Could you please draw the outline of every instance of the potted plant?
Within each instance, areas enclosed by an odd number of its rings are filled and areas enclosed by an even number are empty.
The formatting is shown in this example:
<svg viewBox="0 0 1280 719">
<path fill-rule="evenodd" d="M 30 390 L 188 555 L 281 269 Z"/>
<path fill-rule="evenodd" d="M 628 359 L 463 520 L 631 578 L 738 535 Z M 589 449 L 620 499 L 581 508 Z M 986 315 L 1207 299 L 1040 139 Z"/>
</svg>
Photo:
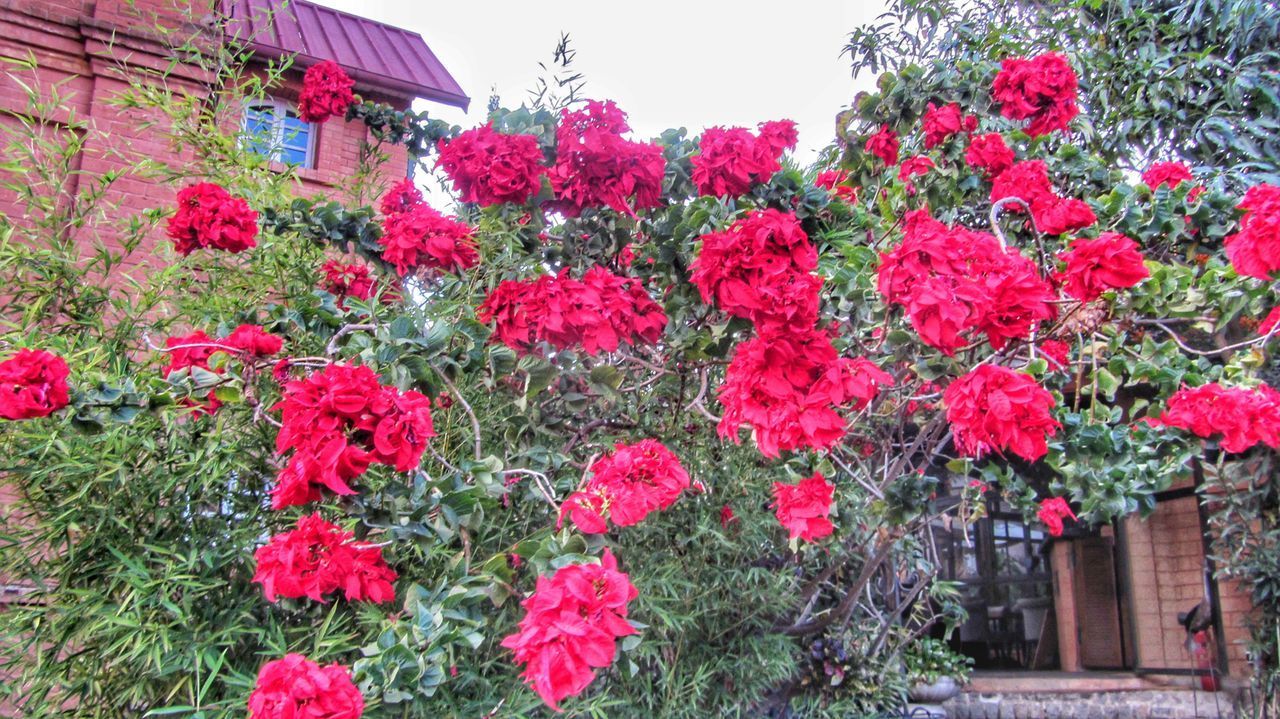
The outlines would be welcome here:
<svg viewBox="0 0 1280 719">
<path fill-rule="evenodd" d="M 972 659 L 952 651 L 944 641 L 926 637 L 908 648 L 904 653 L 905 670 L 910 687 L 908 696 L 911 701 L 926 706 L 939 705 L 958 694 L 962 684 L 967 681 L 971 669 Z M 930 717 L 946 717 L 945 712 L 939 707 L 930 710 Z"/>
</svg>

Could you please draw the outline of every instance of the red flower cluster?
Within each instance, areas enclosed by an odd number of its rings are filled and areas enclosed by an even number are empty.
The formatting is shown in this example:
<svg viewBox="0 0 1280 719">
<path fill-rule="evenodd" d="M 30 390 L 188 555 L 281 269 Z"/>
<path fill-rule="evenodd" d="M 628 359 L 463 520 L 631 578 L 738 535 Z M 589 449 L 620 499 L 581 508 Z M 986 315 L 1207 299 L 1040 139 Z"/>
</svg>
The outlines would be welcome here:
<svg viewBox="0 0 1280 719">
<path fill-rule="evenodd" d="M 1015 154 L 1007 145 L 1002 135 L 997 132 L 973 136 L 966 151 L 965 160 L 972 167 L 983 170 L 987 178 L 996 178 L 1014 165 Z"/>
<path fill-rule="evenodd" d="M 263 331 L 261 327 L 246 324 L 238 327 L 227 338 L 217 339 L 209 337 L 205 332 L 198 330 L 188 335 L 171 337 L 166 340 L 166 348 L 170 349 L 169 356 L 170 361 L 164 370 L 164 377 L 168 377 L 177 371 L 195 367 L 219 374 L 210 367 L 209 361 L 212 355 L 219 352 L 238 355 L 243 359 L 267 357 L 281 351 L 283 344 L 283 339 Z M 194 404 L 200 412 L 212 414 L 222 405 L 211 390 L 203 403 Z"/>
<path fill-rule="evenodd" d="M 1070 354 L 1071 348 L 1067 343 L 1061 340 L 1051 339 L 1046 339 L 1039 343 L 1038 348 L 1041 354 L 1047 361 L 1050 369 L 1060 370 L 1068 367 L 1070 363 Z"/>
<path fill-rule="evenodd" d="M 614 453 L 598 460 L 590 468 L 592 475 L 581 490 L 575 492 L 563 502 L 557 528 L 562 525 L 567 515 L 579 530 L 590 535 L 607 532 L 607 519 L 619 527 L 636 525 L 652 512 L 669 508 L 689 486 L 689 477 L 676 455 L 656 440 L 646 439 L 632 445 L 617 444 Z"/>
<path fill-rule="evenodd" d="M 412 194 L 402 186 L 396 186 L 383 201 L 384 208 L 408 207 L 404 210 L 387 214 L 383 218 L 382 258 L 393 265 L 401 276 L 406 276 L 421 268 L 434 268 L 458 273 L 475 265 L 479 260 L 471 227 L 453 217 L 447 217 L 423 202 L 415 201 Z"/>
<path fill-rule="evenodd" d="M 518 631 L 504 638 L 501 645 L 512 650 L 516 662 L 526 664 L 522 677 L 553 710 L 560 711 L 559 704 L 564 698 L 581 693 L 595 677 L 595 670 L 610 665 L 616 656 L 616 638 L 638 633 L 627 620 L 628 603 L 639 595 L 626 574 L 618 570 L 616 560 L 609 550 L 605 548 L 600 564 L 576 564 L 559 568 L 552 577 L 539 576 L 534 593 L 521 603 L 527 612 L 520 622 Z"/>
<path fill-rule="evenodd" d="M 1051 536 L 1058 537 L 1063 534 L 1065 517 L 1075 521 L 1076 517 L 1065 500 L 1061 496 L 1043 499 L 1037 514 L 1039 518 L 1046 526 Z"/>
<path fill-rule="evenodd" d="M 1030 59 L 1018 58 L 1006 58 L 993 83 L 993 96 L 1001 105 L 1001 115 L 1014 120 L 1031 119 L 1025 131 L 1033 137 L 1048 134 L 1057 130 L 1066 130 L 1070 121 L 1080 112 L 1077 103 L 1078 80 L 1067 59 L 1058 53 L 1046 53 Z"/>
<path fill-rule="evenodd" d="M 281 351 L 283 344 L 282 338 L 267 332 L 257 325 L 244 324 L 239 326 L 220 343 L 239 349 L 239 353 L 249 357 L 268 357 Z"/>
<path fill-rule="evenodd" d="M 302 89 L 299 96 L 298 105 L 299 117 L 307 122 L 322 123 L 335 116 L 343 116 L 354 102 L 353 88 L 355 83 L 338 64 L 328 59 L 308 68 L 304 75 Z"/>
<path fill-rule="evenodd" d="M 1228 256 L 1238 274 L 1269 281 L 1280 267 L 1280 186 L 1261 184 L 1249 189 L 1237 207 L 1245 212 L 1240 222 L 1240 232 L 1225 238 L 1225 245 Z"/>
<path fill-rule="evenodd" d="M 888 166 L 897 165 L 899 152 L 899 142 L 897 133 L 890 129 L 889 124 L 883 124 L 880 130 L 869 138 L 864 147 L 865 151 L 878 157 Z"/>
<path fill-rule="evenodd" d="M 555 276 L 544 276 L 532 281 L 503 281 L 478 308 L 477 316 L 480 321 L 495 324 L 495 339 L 520 352 L 530 352 L 536 342 L 546 342 L 561 350 L 581 346 L 589 355 L 616 351 L 621 343 L 637 344 L 657 342 L 666 326 L 667 319 L 662 307 L 652 300 L 639 281 L 614 274 L 602 266 L 593 266 L 580 281 L 570 277 L 568 267 Z"/>
<path fill-rule="evenodd" d="M 1066 264 L 1065 269 L 1056 276 L 1068 295 L 1082 302 L 1091 302 L 1107 290 L 1133 287 L 1148 277 L 1149 273 L 1137 244 L 1131 239 L 1116 232 L 1106 232 L 1095 239 L 1077 239 L 1072 242 L 1068 251 L 1059 254 L 1058 258 Z"/>
<path fill-rule="evenodd" d="M 945 142 L 952 137 L 962 132 L 973 132 L 977 126 L 977 117 L 964 115 L 958 103 L 953 103 L 940 107 L 931 102 L 927 106 L 922 122 L 924 133 L 924 145 L 927 150 Z"/>
<path fill-rule="evenodd" d="M 881 254 L 877 288 L 887 301 L 904 307 L 913 327 L 925 343 L 949 355 L 972 340 L 966 335 L 984 333 L 993 348 L 1001 349 L 1010 339 L 1026 338 L 1039 323 L 1056 317 L 1055 292 L 1039 275 L 1034 263 L 1015 251 L 1003 249 L 992 235 L 949 227 L 920 210 L 907 214 L 903 242 L 890 252 Z"/>
<path fill-rule="evenodd" d="M 69 367 L 62 358 L 48 352 L 23 348 L 18 350 L 12 357 L 0 363 L 0 419 L 17 420 L 45 417 L 69 404 L 69 390 L 68 385 Z"/>
<path fill-rule="evenodd" d="M 774 482 L 776 515 L 782 526 L 788 530 L 790 538 L 814 541 L 830 535 L 834 528 L 829 518 L 832 510 L 834 490 L 834 485 L 827 481 L 821 473 L 802 479 L 795 485 Z"/>
<path fill-rule="evenodd" d="M 779 160 L 786 149 L 794 147 L 798 139 L 794 122 L 787 120 L 761 123 L 758 137 L 742 127 L 727 128 L 714 127 L 706 129 L 700 140 L 700 153 L 691 158 L 692 168 L 691 177 L 700 195 L 720 197 L 736 197 L 747 193 L 754 185 L 767 182 L 781 167 Z"/>
<path fill-rule="evenodd" d="M 381 385 L 377 375 L 369 367 L 333 364 L 301 380 L 290 381 L 283 387 L 283 399 L 273 408 L 282 410 L 282 427 L 277 436 L 277 451 L 295 450 L 272 492 L 273 508 L 278 509 L 319 500 L 321 485 L 340 495 L 355 494 L 349 482 L 363 473 L 372 462 L 388 465 L 399 471 L 408 471 L 417 466 L 429 438 L 435 435 L 428 398 L 415 391 L 400 392 L 396 388 Z"/>
<path fill-rule="evenodd" d="M 589 101 L 585 109 L 578 111 L 562 110 L 560 126 L 557 131 L 557 156 L 555 165 L 548 172 L 556 199 L 548 205 L 568 217 L 578 217 L 585 208 L 605 206 L 634 218 L 637 210 L 656 207 L 660 204 L 665 162 L 661 146 L 630 141 L 621 136 L 630 129 L 625 120 L 626 115 L 611 102 Z"/>
<path fill-rule="evenodd" d="M 718 395 L 726 411 L 718 427 L 719 436 L 737 438 L 739 427 L 745 423 L 753 429 L 758 448 L 766 457 L 778 457 L 780 452 L 806 447 L 823 450 L 839 442 L 846 435 L 846 422 L 836 409 L 851 405 L 860 410 L 875 397 L 881 386 L 892 386 L 893 378 L 866 358 L 841 358 L 825 332 L 812 329 L 766 332 L 737 346 Z"/>
<path fill-rule="evenodd" d="M 1242 452 L 1260 443 L 1272 448 L 1280 448 L 1280 393 L 1264 383 L 1254 390 L 1238 387 L 1226 388 L 1216 382 L 1197 387 L 1180 389 L 1168 400 L 1165 411 L 1153 423 L 1187 430 L 1202 438 L 1221 435 L 1220 445 L 1223 450 L 1233 453 Z"/>
<path fill-rule="evenodd" d="M 425 203 L 424 195 L 411 178 L 403 178 L 392 186 L 383 196 L 380 202 L 379 209 L 384 216 L 389 216 L 408 212 Z"/>
<path fill-rule="evenodd" d="M 167 234 L 174 242 L 176 251 L 185 256 L 198 249 L 211 248 L 237 253 L 255 247 L 258 230 L 258 213 L 250 208 L 245 199 L 233 197 L 224 187 L 206 182 L 187 186 L 176 194 L 177 210 L 167 223 Z"/>
<path fill-rule="evenodd" d="M 1040 160 L 1018 162 L 995 178 L 990 197 L 992 203 L 1008 197 L 1020 198 L 1029 205 L 1037 229 L 1044 234 L 1055 235 L 1078 231 L 1096 222 L 1096 217 L 1090 206 L 1082 200 L 1058 196 L 1051 185 L 1046 164 Z M 1009 210 L 1022 209 L 1015 206 Z"/>
<path fill-rule="evenodd" d="M 462 202 L 472 202 L 487 206 L 509 203 L 523 204 L 529 201 L 537 192 L 547 168 L 543 164 L 544 157 L 536 136 L 525 134 L 506 134 L 495 131 L 490 123 L 464 132 L 450 141 L 440 140 L 438 165 L 449 176 Z"/>
<path fill-rule="evenodd" d="M 857 188 L 848 185 L 849 173 L 843 170 L 829 170 L 818 173 L 815 182 L 816 186 L 831 191 L 837 198 L 852 204 L 857 202 Z"/>
<path fill-rule="evenodd" d="M 912 177 L 926 174 L 936 166 L 933 160 L 926 156 L 922 155 L 916 155 L 903 160 L 899 170 L 898 178 L 903 181 L 909 184 Z"/>
<path fill-rule="evenodd" d="M 981 365 L 951 383 L 944 393 L 943 400 L 947 408 L 946 417 L 951 426 L 958 448 L 967 455 L 978 458 L 993 450 L 1002 454 L 1009 451 L 1029 461 L 1035 461 L 1047 453 L 1046 437 L 1053 436 L 1061 426 L 1051 415 L 1055 402 L 1053 396 L 1026 374 L 988 364 Z"/>
<path fill-rule="evenodd" d="M 291 653 L 280 659 L 269 662 L 260 668 L 255 688 L 248 699 L 249 719 L 360 719 L 364 708 L 363 697 L 352 681 L 348 668 L 336 663 L 323 667 L 299 654 Z"/>
<path fill-rule="evenodd" d="M 1159 162 L 1153 164 L 1142 176 L 1143 183 L 1153 190 L 1163 185 L 1167 185 L 1172 190 L 1184 181 L 1192 182 L 1194 178 L 1190 170 L 1185 164 L 1178 162 Z"/>
<path fill-rule="evenodd" d="M 318 512 L 299 519 L 296 529 L 272 537 L 268 544 L 258 549 L 254 554 L 257 568 L 252 581 L 262 584 L 266 600 L 274 603 L 281 596 L 295 599 L 305 597 L 324 603 L 326 596 L 341 589 L 348 601 L 382 603 L 394 599 L 393 583 L 398 574 L 387 565 L 378 547 L 356 545 L 353 533 L 323 519 Z"/>
<path fill-rule="evenodd" d="M 336 260 L 329 260 L 320 268 L 325 278 L 323 289 L 338 298 L 340 305 L 348 296 L 360 300 L 367 300 L 375 294 L 376 284 L 367 267 L 361 264 L 344 264 Z"/>
<path fill-rule="evenodd" d="M 1280 305 L 1272 308 L 1261 322 L 1258 328 L 1258 335 L 1263 336 L 1270 335 L 1279 323 L 1280 325 Z"/>
<path fill-rule="evenodd" d="M 811 326 L 816 323 L 822 278 L 812 272 L 817 268 L 817 253 L 795 215 L 772 209 L 754 211 L 733 223 L 727 230 L 703 235 L 701 251 L 691 265 L 691 280 L 698 288 L 704 302 L 715 305 L 732 315 L 749 319 L 761 330 L 778 327 Z"/>
</svg>

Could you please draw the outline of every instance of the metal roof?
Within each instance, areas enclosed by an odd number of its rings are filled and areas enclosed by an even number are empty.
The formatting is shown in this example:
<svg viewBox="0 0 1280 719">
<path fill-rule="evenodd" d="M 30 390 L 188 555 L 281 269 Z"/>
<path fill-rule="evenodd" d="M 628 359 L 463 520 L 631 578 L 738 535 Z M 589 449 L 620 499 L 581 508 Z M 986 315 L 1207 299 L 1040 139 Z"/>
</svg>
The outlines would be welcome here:
<svg viewBox="0 0 1280 719">
<path fill-rule="evenodd" d="M 325 60 L 333 60 L 342 66 L 357 83 L 386 91 L 401 92 L 466 109 L 470 100 L 427 45 L 420 34 L 322 6 L 306 0 L 226 0 L 224 7 L 228 19 L 226 30 L 229 37 L 245 44 L 256 53 L 268 57 L 295 55 L 295 64 L 304 67 Z"/>
</svg>

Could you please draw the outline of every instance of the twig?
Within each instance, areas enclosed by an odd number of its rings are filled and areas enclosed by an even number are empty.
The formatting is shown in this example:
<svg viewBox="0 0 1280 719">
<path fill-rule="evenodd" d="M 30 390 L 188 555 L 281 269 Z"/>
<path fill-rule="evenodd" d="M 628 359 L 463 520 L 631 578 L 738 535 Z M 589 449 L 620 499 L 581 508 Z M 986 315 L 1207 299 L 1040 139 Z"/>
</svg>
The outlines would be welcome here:
<svg viewBox="0 0 1280 719">
<path fill-rule="evenodd" d="M 457 388 L 448 378 L 443 371 L 434 365 L 430 365 L 432 368 L 462 406 L 470 419 L 474 434 L 474 452 L 476 461 L 480 461 L 483 456 L 481 433 L 481 426 L 475 413 L 470 405 Z"/>
<path fill-rule="evenodd" d="M 335 354 L 338 349 L 338 341 L 343 337 L 354 332 L 361 331 L 374 331 L 378 326 L 374 324 L 347 324 L 337 330 L 331 338 L 326 346 L 326 354 L 331 355 Z"/>
</svg>

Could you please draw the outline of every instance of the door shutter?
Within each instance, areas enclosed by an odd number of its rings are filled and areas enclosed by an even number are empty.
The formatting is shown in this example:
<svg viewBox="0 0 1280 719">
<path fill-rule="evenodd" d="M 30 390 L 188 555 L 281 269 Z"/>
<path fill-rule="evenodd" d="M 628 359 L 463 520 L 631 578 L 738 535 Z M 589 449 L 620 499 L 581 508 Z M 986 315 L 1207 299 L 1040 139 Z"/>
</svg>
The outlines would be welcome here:
<svg viewBox="0 0 1280 719">
<path fill-rule="evenodd" d="M 1111 669 L 1122 668 L 1124 664 L 1122 634 L 1117 593 L 1113 542 L 1111 537 L 1090 537 L 1074 541 L 1075 558 L 1076 610 L 1081 664 L 1088 669 Z"/>
</svg>

